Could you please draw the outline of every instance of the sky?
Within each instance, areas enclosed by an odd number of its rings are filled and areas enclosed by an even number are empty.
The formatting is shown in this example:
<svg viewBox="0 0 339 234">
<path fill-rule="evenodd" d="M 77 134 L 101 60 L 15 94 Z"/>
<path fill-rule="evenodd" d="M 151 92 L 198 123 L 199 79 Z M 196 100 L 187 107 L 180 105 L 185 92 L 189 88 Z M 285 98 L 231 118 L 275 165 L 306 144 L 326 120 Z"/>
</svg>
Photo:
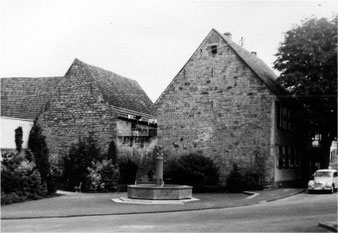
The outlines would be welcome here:
<svg viewBox="0 0 339 234">
<path fill-rule="evenodd" d="M 243 37 L 243 47 L 250 51 L 256 51 L 258 56 L 272 68 L 279 45 L 284 39 L 284 33 L 308 17 L 323 17 L 331 19 L 337 14 L 337 1 L 322 0 L 284 1 L 272 0 L 268 1 L 248 0 L 239 0 L 235 1 L 225 0 L 0 0 L 0 77 L 37 77 L 64 76 L 74 59 L 77 58 L 86 63 L 106 69 L 125 77 L 136 80 L 154 103 L 184 65 L 213 27 L 221 33 L 228 32 L 232 33 L 233 41 L 239 44 Z"/>
</svg>

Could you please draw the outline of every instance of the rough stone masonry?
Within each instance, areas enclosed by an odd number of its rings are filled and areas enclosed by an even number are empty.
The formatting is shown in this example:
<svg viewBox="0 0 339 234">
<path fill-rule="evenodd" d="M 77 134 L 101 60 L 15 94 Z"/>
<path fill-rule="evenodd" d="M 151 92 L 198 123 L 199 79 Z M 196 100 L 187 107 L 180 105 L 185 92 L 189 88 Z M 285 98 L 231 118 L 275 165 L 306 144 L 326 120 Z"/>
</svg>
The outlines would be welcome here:
<svg viewBox="0 0 339 234">
<path fill-rule="evenodd" d="M 200 153 L 212 159 L 219 168 L 220 176 L 220 183 L 224 183 L 226 177 L 232 169 L 233 163 L 237 163 L 241 167 L 245 167 L 252 163 L 255 154 L 266 157 L 266 183 L 272 183 L 274 179 L 274 158 L 270 157 L 270 130 L 273 124 L 272 115 L 272 106 L 276 99 L 272 92 L 244 61 L 240 58 L 236 52 L 222 37 L 218 32 L 213 29 L 203 42 L 165 90 L 155 104 L 157 111 L 159 145 L 163 146 L 170 158 L 190 153 Z"/>
</svg>

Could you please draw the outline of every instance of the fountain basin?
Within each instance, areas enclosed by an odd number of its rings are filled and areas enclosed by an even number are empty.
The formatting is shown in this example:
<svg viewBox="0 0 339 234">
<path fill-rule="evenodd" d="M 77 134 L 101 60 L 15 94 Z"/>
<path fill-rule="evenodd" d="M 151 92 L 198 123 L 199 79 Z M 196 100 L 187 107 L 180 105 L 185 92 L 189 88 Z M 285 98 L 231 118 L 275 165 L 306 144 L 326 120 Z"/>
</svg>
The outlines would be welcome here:
<svg viewBox="0 0 339 234">
<path fill-rule="evenodd" d="M 140 199 L 163 200 L 172 200 L 191 199 L 192 197 L 192 186 L 182 185 L 172 185 L 168 184 L 161 187 L 153 184 L 140 184 L 138 185 L 128 185 L 127 190 L 127 194 L 128 198 L 136 199 Z"/>
</svg>

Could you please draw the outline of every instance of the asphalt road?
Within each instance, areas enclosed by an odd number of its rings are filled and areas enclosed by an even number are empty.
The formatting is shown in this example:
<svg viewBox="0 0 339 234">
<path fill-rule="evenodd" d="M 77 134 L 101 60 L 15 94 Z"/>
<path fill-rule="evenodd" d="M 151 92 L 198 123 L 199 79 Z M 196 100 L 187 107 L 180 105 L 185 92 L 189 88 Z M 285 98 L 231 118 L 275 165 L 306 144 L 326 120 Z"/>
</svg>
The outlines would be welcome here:
<svg viewBox="0 0 339 234">
<path fill-rule="evenodd" d="M 123 215 L 96 216 L 68 218 L 30 219 L 16 220 L 1 220 L 1 232 L 328 232 L 324 229 L 317 226 L 319 222 L 334 221 L 338 220 L 337 193 L 333 194 L 301 194 L 272 202 L 243 207 L 196 211 L 191 211 L 155 214 Z"/>
</svg>

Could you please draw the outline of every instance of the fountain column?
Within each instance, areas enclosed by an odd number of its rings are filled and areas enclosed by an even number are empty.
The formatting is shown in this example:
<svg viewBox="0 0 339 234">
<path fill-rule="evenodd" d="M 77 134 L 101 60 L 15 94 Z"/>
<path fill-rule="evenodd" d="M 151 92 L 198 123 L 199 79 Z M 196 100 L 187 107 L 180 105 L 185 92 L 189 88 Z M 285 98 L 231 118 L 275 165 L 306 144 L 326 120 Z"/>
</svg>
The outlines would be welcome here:
<svg viewBox="0 0 339 234">
<path fill-rule="evenodd" d="M 160 154 L 156 159 L 156 185 L 162 187 L 163 187 L 163 158 Z"/>
</svg>

